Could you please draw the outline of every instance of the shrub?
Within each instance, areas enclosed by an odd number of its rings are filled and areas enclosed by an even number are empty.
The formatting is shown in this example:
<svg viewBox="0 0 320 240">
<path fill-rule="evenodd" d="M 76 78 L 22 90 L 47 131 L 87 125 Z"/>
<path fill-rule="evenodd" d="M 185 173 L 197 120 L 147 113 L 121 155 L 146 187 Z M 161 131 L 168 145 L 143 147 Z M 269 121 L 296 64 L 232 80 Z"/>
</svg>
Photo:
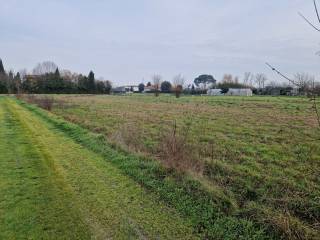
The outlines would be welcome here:
<svg viewBox="0 0 320 240">
<path fill-rule="evenodd" d="M 23 95 L 19 94 L 21 95 L 16 95 L 16 98 L 19 99 L 25 100 L 27 102 L 31 104 L 34 104 L 48 111 L 51 111 L 55 102 L 54 98 L 53 97 L 45 96 L 38 96 L 31 94 Z"/>
<path fill-rule="evenodd" d="M 182 131 L 178 132 L 176 121 L 174 121 L 172 128 L 170 131 L 163 135 L 159 145 L 159 150 L 160 158 L 166 167 L 174 169 L 180 171 L 186 171 L 191 170 L 202 171 L 202 162 L 196 160 L 192 153 L 193 147 L 188 142 L 189 128 L 182 129 Z"/>
<path fill-rule="evenodd" d="M 36 104 L 40 107 L 46 110 L 51 111 L 53 106 L 54 100 L 54 99 L 55 98 L 46 96 L 44 97 L 38 98 Z"/>
</svg>

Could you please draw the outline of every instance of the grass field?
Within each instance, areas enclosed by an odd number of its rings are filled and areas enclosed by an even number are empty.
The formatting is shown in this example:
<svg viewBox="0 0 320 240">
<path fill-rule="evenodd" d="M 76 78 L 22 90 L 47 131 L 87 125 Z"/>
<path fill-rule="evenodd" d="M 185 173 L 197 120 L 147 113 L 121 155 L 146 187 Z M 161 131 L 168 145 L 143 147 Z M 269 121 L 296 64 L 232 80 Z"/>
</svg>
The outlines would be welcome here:
<svg viewBox="0 0 320 240">
<path fill-rule="evenodd" d="M 179 99 L 163 95 L 158 98 L 143 95 L 123 96 L 95 96 L 55 95 L 53 114 L 10 97 L 0 97 L 0 239 L 206 239 L 320 239 L 320 149 L 319 130 L 309 102 L 307 98 L 239 97 L 183 97 Z"/>
<path fill-rule="evenodd" d="M 266 229 L 267 235 L 289 239 L 319 239 L 320 233 L 320 135 L 310 102 L 307 98 L 271 97 L 254 97 L 250 98 L 234 97 L 184 97 L 177 99 L 170 96 L 153 97 L 140 95 L 126 96 L 65 96 L 55 96 L 59 103 L 52 109 L 54 113 L 91 131 L 107 136 L 109 143 L 136 154 L 159 160 L 165 166 L 172 168 L 194 180 L 199 181 L 202 188 L 209 193 L 217 203 L 214 208 L 226 215 L 238 219 L 244 219 Z M 174 142 L 180 151 L 167 151 L 167 147 Z M 186 143 L 178 145 L 182 141 Z"/>
<path fill-rule="evenodd" d="M 18 103 L 14 99 L 0 96 L 0 239 L 196 239 L 200 236 L 194 233 L 191 222 L 186 218 L 182 218 L 176 210 L 159 201 L 158 197 L 148 192 L 117 168 L 106 158 L 89 150 L 76 142 L 48 121 L 38 115 L 33 111 Z M 56 117 L 47 115 L 53 121 Z"/>
</svg>

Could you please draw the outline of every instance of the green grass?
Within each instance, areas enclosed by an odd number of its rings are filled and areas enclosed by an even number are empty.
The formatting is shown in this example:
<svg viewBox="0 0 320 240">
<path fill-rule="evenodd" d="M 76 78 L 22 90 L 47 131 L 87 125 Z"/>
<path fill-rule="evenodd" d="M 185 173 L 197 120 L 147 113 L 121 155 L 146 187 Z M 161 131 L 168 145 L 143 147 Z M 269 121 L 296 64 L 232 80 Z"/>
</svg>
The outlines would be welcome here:
<svg viewBox="0 0 320 240">
<path fill-rule="evenodd" d="M 104 157 L 125 174 L 129 176 L 149 191 L 157 196 L 159 201 L 163 202 L 175 208 L 181 215 L 190 220 L 195 232 L 205 239 L 268 239 L 262 228 L 254 224 L 250 221 L 225 214 L 229 211 L 230 203 L 223 194 L 219 197 L 216 192 L 209 192 L 202 187 L 200 183 L 173 171 L 169 172 L 158 163 L 147 158 L 139 157 L 121 150 L 112 148 L 108 143 L 103 135 L 91 133 L 76 125 L 71 124 L 37 108 L 23 103 L 20 104 L 41 118 L 54 129 L 58 129 L 66 135 L 78 143 Z M 274 234 L 270 233 L 269 237 Z"/>
<path fill-rule="evenodd" d="M 148 192 L 112 164 L 112 156 L 103 156 L 92 151 L 77 143 L 53 124 L 55 118 L 50 116 L 51 123 L 43 117 L 45 112 L 41 118 L 37 109 L 29 110 L 19 105 L 12 99 L 0 97 L 0 228 L 0 239 L 135 239 L 195 239 L 199 237 L 193 233 L 192 222 L 187 218 L 183 218 L 176 209 L 170 208 L 155 195 Z M 69 131 L 75 127 L 70 125 Z M 87 136 L 89 141 L 92 136 Z M 85 137 L 83 134 L 77 137 Z M 59 124 L 63 124 L 60 120 Z"/>
<path fill-rule="evenodd" d="M 104 141 L 88 143 L 90 138 L 76 137 L 78 142 L 102 154 L 113 154 L 112 163 L 151 191 L 159 194 L 161 198 L 186 216 L 192 219 L 193 224 L 201 233 L 201 228 L 211 236 L 219 236 L 219 231 L 237 233 L 249 229 L 266 228 L 270 237 L 293 239 L 317 239 L 320 234 L 320 181 L 319 177 L 320 165 L 320 148 L 319 131 L 309 100 L 305 98 L 273 97 L 254 97 L 250 98 L 236 97 L 183 97 L 178 99 L 168 96 L 155 97 L 151 96 L 74 96 L 56 96 L 56 99 L 68 102 L 63 107 L 54 107 L 53 112 L 92 131 L 107 137 L 109 141 L 130 127 L 139 141 L 133 147 L 129 142 L 123 141 L 115 144 L 124 148 L 128 151 L 141 153 L 149 158 L 158 158 L 158 145 L 164 132 L 170 131 L 173 120 L 177 122 L 180 131 L 190 125 L 190 134 L 188 141 L 196 158 L 203 163 L 203 172 L 190 172 L 184 176 L 164 170 L 154 162 L 124 152 L 119 155 L 119 150 L 110 148 Z M 244 221 L 237 232 L 235 223 L 237 219 Z M 179 195 L 175 190 L 180 187 L 183 194 Z M 167 181 L 162 183 L 163 175 Z M 67 127 L 58 126 L 66 131 Z M 246 225 L 254 223 L 251 228 Z M 232 230 L 228 231 L 230 225 Z"/>
</svg>

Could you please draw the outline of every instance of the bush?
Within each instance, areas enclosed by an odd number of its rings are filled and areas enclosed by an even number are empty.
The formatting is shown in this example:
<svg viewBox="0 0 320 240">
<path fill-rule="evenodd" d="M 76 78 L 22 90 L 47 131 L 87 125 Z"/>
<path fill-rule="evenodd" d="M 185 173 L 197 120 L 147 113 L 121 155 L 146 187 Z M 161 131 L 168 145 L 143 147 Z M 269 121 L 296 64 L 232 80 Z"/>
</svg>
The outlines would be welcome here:
<svg viewBox="0 0 320 240">
<path fill-rule="evenodd" d="M 46 97 L 42 97 L 38 99 L 37 100 L 37 105 L 42 108 L 46 110 L 51 111 L 53 106 L 54 100 L 54 98 L 52 97 L 44 96 Z"/>
<path fill-rule="evenodd" d="M 51 111 L 55 102 L 54 98 L 53 97 L 45 96 L 38 96 L 30 94 L 24 95 L 19 94 L 21 95 L 17 95 L 15 96 L 19 99 L 22 99 L 31 104 L 34 104 L 48 111 Z"/>
<path fill-rule="evenodd" d="M 189 129 L 182 129 L 181 133 L 178 132 L 177 125 L 175 120 L 173 126 L 170 131 L 163 135 L 159 145 L 159 150 L 160 158 L 166 167 L 180 171 L 184 172 L 190 170 L 194 170 L 197 172 L 202 171 L 202 162 L 197 160 L 193 156 L 192 151 L 193 147 L 188 142 Z"/>
</svg>

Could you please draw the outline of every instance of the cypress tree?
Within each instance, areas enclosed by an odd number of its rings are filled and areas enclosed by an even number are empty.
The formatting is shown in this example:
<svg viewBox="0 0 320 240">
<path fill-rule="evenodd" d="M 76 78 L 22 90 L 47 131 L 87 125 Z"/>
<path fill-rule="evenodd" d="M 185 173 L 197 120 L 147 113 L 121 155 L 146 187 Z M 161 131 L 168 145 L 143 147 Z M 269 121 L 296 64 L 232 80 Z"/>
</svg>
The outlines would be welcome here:
<svg viewBox="0 0 320 240">
<path fill-rule="evenodd" d="M 5 72 L 2 61 L 0 58 L 0 93 L 7 93 L 8 91 L 7 84 L 7 80 Z"/>
<path fill-rule="evenodd" d="M 54 74 L 56 79 L 60 79 L 60 73 L 58 68 L 56 68 L 56 70 Z"/>
<path fill-rule="evenodd" d="M 19 72 L 17 72 L 16 76 L 14 78 L 15 92 L 16 93 L 20 93 L 21 81 L 21 77 Z"/>
<path fill-rule="evenodd" d="M 5 74 L 5 70 L 2 62 L 2 59 L 0 59 L 0 74 Z"/>
<path fill-rule="evenodd" d="M 14 75 L 12 71 L 9 71 L 8 77 L 7 80 L 7 85 L 8 93 L 10 94 L 14 93 L 15 84 L 14 83 Z"/>
<path fill-rule="evenodd" d="M 95 77 L 93 71 L 90 71 L 89 75 L 88 76 L 88 80 L 87 84 L 88 84 L 87 88 L 89 92 L 90 93 L 94 93 L 95 91 Z"/>
</svg>

